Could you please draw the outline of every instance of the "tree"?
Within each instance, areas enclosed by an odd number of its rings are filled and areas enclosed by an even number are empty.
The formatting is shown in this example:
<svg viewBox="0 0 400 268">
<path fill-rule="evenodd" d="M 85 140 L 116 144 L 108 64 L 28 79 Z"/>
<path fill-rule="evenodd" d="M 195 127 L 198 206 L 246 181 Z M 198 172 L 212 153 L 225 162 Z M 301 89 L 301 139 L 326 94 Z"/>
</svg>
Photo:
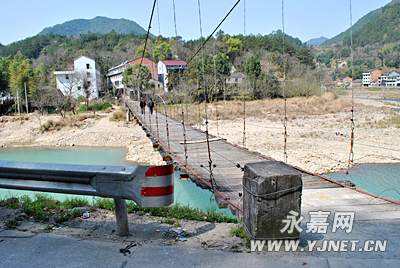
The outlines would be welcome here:
<svg viewBox="0 0 400 268">
<path fill-rule="evenodd" d="M 253 55 L 247 60 L 245 68 L 245 73 L 249 79 L 252 86 L 253 93 L 252 91 L 253 98 L 258 98 L 263 94 L 258 93 L 257 90 L 257 82 L 258 78 L 262 75 L 262 72 L 260 60 L 258 55 Z"/>
<path fill-rule="evenodd" d="M 221 29 L 216 33 L 216 37 L 217 41 L 222 41 L 225 35 L 224 36 L 224 31 L 222 31 Z"/>
<path fill-rule="evenodd" d="M 220 53 L 215 56 L 215 60 L 216 70 L 221 74 L 226 75 L 230 75 L 229 57 L 225 54 L 224 53 Z"/>
<path fill-rule="evenodd" d="M 154 49 L 153 54 L 154 61 L 157 62 L 160 60 L 163 60 L 172 59 L 172 52 L 170 46 L 167 42 L 164 42 L 162 43 Z"/>
<path fill-rule="evenodd" d="M 144 89 L 148 88 L 148 83 L 151 77 L 151 73 L 149 69 L 145 66 L 138 64 L 133 65 L 135 66 L 130 66 L 126 68 L 122 75 L 123 75 L 122 83 L 126 84 L 127 87 L 134 87 L 136 86 L 142 89 Z M 140 71 L 139 73 L 139 69 L 140 67 Z"/>
<path fill-rule="evenodd" d="M 81 56 L 84 56 L 91 57 L 89 51 L 86 49 L 81 49 L 77 51 L 74 56 L 75 58 L 75 59 Z"/>
<path fill-rule="evenodd" d="M 234 62 L 235 57 L 238 56 L 243 47 L 243 44 L 241 40 L 237 38 L 229 37 L 225 36 L 222 40 L 226 40 L 227 52 L 228 55 L 232 62 Z"/>
<path fill-rule="evenodd" d="M 136 50 L 135 57 L 142 57 L 143 55 L 144 47 L 142 46 L 140 47 Z M 146 48 L 145 54 L 144 52 L 144 57 L 149 58 L 150 58 L 150 54 Z"/>
<path fill-rule="evenodd" d="M 10 56 L 1 59 L 0 62 L 0 94 L 3 94 L 9 91 L 9 68 L 12 58 L 11 54 Z"/>
<path fill-rule="evenodd" d="M 19 52 L 15 55 L 13 59 L 10 63 L 9 72 L 9 86 L 11 90 L 12 95 L 21 99 L 23 104 L 25 101 L 25 106 L 27 106 L 26 99 L 25 90 L 25 86 L 27 87 L 27 91 L 28 97 L 31 88 L 33 84 L 34 74 L 33 70 L 31 67 L 27 58 Z"/>
<path fill-rule="evenodd" d="M 50 106 L 50 103 L 55 101 L 56 97 L 55 94 L 57 94 L 58 90 L 52 87 L 48 86 L 50 81 L 49 80 L 49 71 L 43 63 L 34 70 L 34 74 L 33 87 L 31 91 L 29 96 L 32 102 L 36 109 L 38 109 L 39 113 L 43 115 L 45 110 L 46 106 Z M 38 116 L 40 126 L 41 125 L 40 121 L 40 117 Z"/>
</svg>

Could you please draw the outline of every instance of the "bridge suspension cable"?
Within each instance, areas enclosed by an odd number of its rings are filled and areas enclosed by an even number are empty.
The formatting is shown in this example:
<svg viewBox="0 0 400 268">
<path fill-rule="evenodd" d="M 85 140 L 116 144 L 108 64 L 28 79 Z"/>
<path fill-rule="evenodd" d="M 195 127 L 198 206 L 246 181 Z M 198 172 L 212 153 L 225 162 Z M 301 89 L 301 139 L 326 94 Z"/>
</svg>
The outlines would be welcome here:
<svg viewBox="0 0 400 268">
<path fill-rule="evenodd" d="M 205 42 L 201 44 L 201 46 L 197 51 L 190 59 L 187 63 L 188 64 L 192 61 L 203 48 L 206 44 L 211 38 L 214 34 L 219 28 L 226 19 L 232 12 L 234 10 L 241 0 L 238 0 L 236 3 L 226 15 L 223 19 L 218 25 L 215 29 L 208 37 Z"/>
<path fill-rule="evenodd" d="M 143 54 L 141 60 L 137 78 L 139 79 L 142 65 L 144 56 L 146 51 L 147 43 L 149 37 L 151 26 L 152 21 L 156 4 L 156 0 L 154 0 L 152 11 L 150 19 L 147 33 L 144 47 Z"/>
<path fill-rule="evenodd" d="M 215 46 L 215 42 L 214 40 L 214 45 L 213 49 L 214 53 L 213 61 L 214 65 L 214 90 L 216 102 L 215 106 L 216 112 L 216 120 L 217 136 L 219 136 L 218 116 L 218 100 L 217 87 L 217 83 L 216 66 L 216 53 Z M 219 90 L 218 91 L 219 93 Z"/>
<path fill-rule="evenodd" d="M 186 129 L 184 117 L 184 100 L 182 95 L 181 94 L 181 98 L 182 112 L 181 110 L 182 116 L 182 122 L 183 134 L 184 144 L 185 164 L 187 165 L 188 156 L 187 151 L 186 132 Z M 176 19 L 176 15 L 175 0 L 173 0 L 173 6 L 174 18 L 175 34 L 177 40 L 178 38 L 177 26 Z M 178 82 L 177 80 L 178 88 L 178 92 L 180 92 L 180 82 L 179 69 L 178 71 Z M 178 41 L 176 40 L 177 51 L 178 59 L 178 64 L 179 62 L 179 50 Z"/>
<path fill-rule="evenodd" d="M 282 55 L 283 63 L 283 88 L 284 108 L 284 162 L 287 163 L 288 156 L 287 149 L 287 99 L 285 93 L 286 71 L 285 52 L 285 37 L 284 18 L 284 0 L 282 0 L 282 21 L 283 41 Z"/>
<path fill-rule="evenodd" d="M 352 98 L 351 119 L 351 140 L 350 149 L 349 160 L 348 164 L 349 168 L 353 165 L 354 161 L 354 131 L 355 127 L 354 118 L 354 86 L 352 81 L 352 85 L 351 83 Z M 351 73 L 353 82 L 354 80 L 354 75 L 353 56 L 353 32 L 352 13 L 352 4 L 351 0 L 350 1 L 350 14 L 351 34 L 351 48 L 350 46 L 351 54 L 351 67 L 352 71 Z"/>
<path fill-rule="evenodd" d="M 247 58 L 245 55 L 245 67 L 244 65 L 245 75 L 244 79 L 245 81 L 245 86 L 243 96 L 243 147 L 246 147 L 246 104 L 247 84 L 247 79 L 246 68 Z M 246 1 L 245 0 L 243 1 L 244 11 L 244 20 L 243 18 L 244 26 L 244 35 L 243 42 L 244 46 L 243 51 L 244 55 L 246 52 L 246 4 L 245 6 Z"/>
<path fill-rule="evenodd" d="M 201 13 L 200 0 L 198 0 L 199 23 L 200 29 L 200 36 L 202 56 L 202 77 L 203 85 L 205 109 L 205 119 L 206 131 L 205 129 L 208 154 L 208 159 L 209 157 L 208 163 L 210 175 L 210 181 L 212 188 L 212 192 L 215 193 L 216 182 L 214 177 L 213 170 L 216 166 L 217 165 L 213 165 L 211 154 L 209 136 L 208 120 L 207 103 L 208 98 L 207 94 L 207 90 L 205 82 L 205 78 L 204 57 L 204 52 L 203 37 L 202 32 Z"/>
</svg>

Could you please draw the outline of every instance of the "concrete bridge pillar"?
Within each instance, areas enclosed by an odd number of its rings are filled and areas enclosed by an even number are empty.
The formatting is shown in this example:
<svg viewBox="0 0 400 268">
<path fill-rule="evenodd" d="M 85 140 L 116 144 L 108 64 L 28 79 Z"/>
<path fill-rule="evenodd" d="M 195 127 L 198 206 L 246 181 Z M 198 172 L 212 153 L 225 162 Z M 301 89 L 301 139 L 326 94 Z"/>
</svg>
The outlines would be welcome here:
<svg viewBox="0 0 400 268">
<path fill-rule="evenodd" d="M 302 184 L 301 173 L 284 163 L 276 161 L 267 161 L 269 162 L 247 163 L 244 168 L 243 185 L 243 224 L 252 239 L 273 239 L 298 238 L 300 233 L 296 227 L 300 223 L 296 222 L 301 215 L 301 198 Z M 289 224 L 285 230 L 286 224 Z"/>
</svg>

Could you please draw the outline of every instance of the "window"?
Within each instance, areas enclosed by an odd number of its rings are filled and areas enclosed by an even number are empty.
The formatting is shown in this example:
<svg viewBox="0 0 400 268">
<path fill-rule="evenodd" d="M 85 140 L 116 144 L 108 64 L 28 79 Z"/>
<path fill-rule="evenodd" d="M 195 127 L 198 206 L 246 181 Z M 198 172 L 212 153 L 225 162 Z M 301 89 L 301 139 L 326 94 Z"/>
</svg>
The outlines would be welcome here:
<svg viewBox="0 0 400 268">
<path fill-rule="evenodd" d="M 86 69 L 90 69 L 90 64 L 86 64 Z"/>
<path fill-rule="evenodd" d="M 87 72 L 87 78 L 90 78 L 91 77 L 90 72 Z"/>
</svg>

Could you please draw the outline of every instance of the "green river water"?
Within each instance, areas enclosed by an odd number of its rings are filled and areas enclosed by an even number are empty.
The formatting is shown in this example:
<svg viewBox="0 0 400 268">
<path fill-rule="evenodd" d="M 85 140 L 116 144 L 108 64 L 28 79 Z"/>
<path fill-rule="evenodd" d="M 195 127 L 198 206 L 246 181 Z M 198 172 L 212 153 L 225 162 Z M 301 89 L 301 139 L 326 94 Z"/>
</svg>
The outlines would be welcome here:
<svg viewBox="0 0 400 268">
<path fill-rule="evenodd" d="M 85 165 L 103 165 L 126 166 L 136 165 L 137 163 L 125 160 L 127 150 L 122 148 L 96 147 L 65 147 L 61 148 L 53 147 L 22 147 L 18 148 L 10 148 L 0 149 L 0 160 L 7 161 L 37 162 L 50 163 L 76 164 Z M 208 209 L 215 209 L 222 212 L 228 216 L 232 216 L 231 212 L 227 209 L 218 209 L 216 202 L 211 199 L 212 195 L 210 191 L 199 188 L 194 183 L 189 180 L 179 180 L 179 172 L 175 172 L 174 183 L 174 196 L 175 202 L 183 205 L 187 205 L 205 210 Z M 26 195 L 33 196 L 35 192 L 27 191 L 4 189 L 0 189 L 0 199 L 6 197 Z M 72 197 L 72 195 L 48 193 L 56 199 L 62 199 L 68 197 Z M 80 196 L 92 202 L 93 197 Z"/>
</svg>

